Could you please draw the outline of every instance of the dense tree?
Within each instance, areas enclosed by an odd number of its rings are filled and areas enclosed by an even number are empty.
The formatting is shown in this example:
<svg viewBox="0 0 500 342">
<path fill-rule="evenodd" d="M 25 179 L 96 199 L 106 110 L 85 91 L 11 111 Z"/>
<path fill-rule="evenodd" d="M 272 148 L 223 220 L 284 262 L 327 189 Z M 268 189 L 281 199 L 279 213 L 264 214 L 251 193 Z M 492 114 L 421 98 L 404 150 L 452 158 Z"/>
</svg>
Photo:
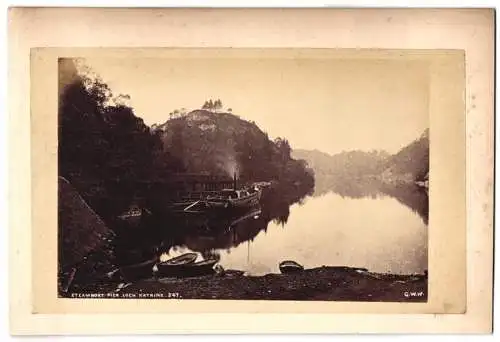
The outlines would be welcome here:
<svg viewBox="0 0 500 342">
<path fill-rule="evenodd" d="M 126 95 L 114 96 L 110 88 L 99 77 L 78 73 L 75 66 L 66 60 L 60 80 L 59 123 L 59 174 L 69 180 L 98 213 L 105 219 L 110 218 L 121 212 L 136 199 L 146 197 L 146 184 L 150 181 L 166 175 L 165 167 L 170 161 L 164 150 L 159 135 L 152 134 L 148 126 L 134 114 L 133 110 L 124 103 L 130 98 Z"/>
</svg>

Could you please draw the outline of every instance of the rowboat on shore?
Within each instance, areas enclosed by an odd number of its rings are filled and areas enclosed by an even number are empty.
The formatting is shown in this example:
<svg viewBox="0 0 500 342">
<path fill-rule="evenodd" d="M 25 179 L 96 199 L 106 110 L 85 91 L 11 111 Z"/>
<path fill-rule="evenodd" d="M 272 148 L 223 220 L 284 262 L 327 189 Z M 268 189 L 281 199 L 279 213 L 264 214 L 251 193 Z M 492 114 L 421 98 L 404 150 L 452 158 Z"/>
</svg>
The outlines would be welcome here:
<svg viewBox="0 0 500 342">
<path fill-rule="evenodd" d="M 170 259 L 166 261 L 161 262 L 157 264 L 157 275 L 166 275 L 170 274 L 175 273 L 181 269 L 186 265 L 194 263 L 198 256 L 196 253 L 187 253 Z"/>
<path fill-rule="evenodd" d="M 158 265 L 169 266 L 176 266 L 188 264 L 192 263 L 197 259 L 198 255 L 198 254 L 194 253 L 190 252 L 192 253 L 186 253 L 176 257 L 170 259 L 159 263 Z"/>
<path fill-rule="evenodd" d="M 195 276 L 206 275 L 210 274 L 215 273 L 214 267 L 218 262 L 219 260 L 215 258 L 211 258 L 205 260 L 186 265 L 185 266 L 181 275 L 184 276 Z"/>
<path fill-rule="evenodd" d="M 158 271 L 158 276 L 173 276 L 177 277 L 194 276 L 209 274 L 214 272 L 214 267 L 217 263 L 220 260 L 214 257 L 210 258 L 197 262 L 195 262 L 197 255 L 196 253 L 187 253 L 178 257 L 162 262 L 157 265 Z"/>
<path fill-rule="evenodd" d="M 279 268 L 281 272 L 281 273 L 286 274 L 292 273 L 299 272 L 304 270 L 304 267 L 296 262 L 291 260 L 287 260 L 285 261 L 284 261 L 279 264 Z"/>
</svg>

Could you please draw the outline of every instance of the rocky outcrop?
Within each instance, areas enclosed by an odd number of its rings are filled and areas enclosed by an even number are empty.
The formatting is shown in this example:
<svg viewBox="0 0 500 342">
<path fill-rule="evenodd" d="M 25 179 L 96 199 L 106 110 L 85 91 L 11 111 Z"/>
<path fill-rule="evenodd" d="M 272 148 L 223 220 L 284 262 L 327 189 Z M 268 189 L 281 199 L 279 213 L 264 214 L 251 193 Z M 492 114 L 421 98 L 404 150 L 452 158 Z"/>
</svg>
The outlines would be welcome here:
<svg viewBox="0 0 500 342">
<path fill-rule="evenodd" d="M 80 263 L 86 259 L 91 254 L 108 247 L 110 241 L 114 234 L 106 225 L 103 221 L 85 201 L 67 180 L 63 177 L 59 177 L 58 182 L 58 240 L 59 254 L 58 256 L 60 268 L 64 269 Z"/>
</svg>

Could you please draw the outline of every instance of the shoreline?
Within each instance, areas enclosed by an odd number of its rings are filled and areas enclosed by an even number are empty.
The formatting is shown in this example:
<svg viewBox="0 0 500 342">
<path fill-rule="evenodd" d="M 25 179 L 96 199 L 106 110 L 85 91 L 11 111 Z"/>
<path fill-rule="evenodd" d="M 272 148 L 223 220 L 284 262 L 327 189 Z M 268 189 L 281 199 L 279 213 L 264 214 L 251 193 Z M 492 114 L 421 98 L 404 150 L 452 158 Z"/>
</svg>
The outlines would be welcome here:
<svg viewBox="0 0 500 342">
<path fill-rule="evenodd" d="M 117 290 L 118 283 L 104 283 L 78 288 L 62 296 L 68 298 L 91 298 L 93 293 L 95 298 L 104 298 L 165 299 L 211 299 L 244 300 L 341 301 L 394 302 L 427 302 L 427 275 L 403 275 L 374 273 L 359 268 L 324 266 L 287 274 L 269 274 L 261 276 L 245 276 L 242 271 L 232 270 L 201 276 L 181 278 L 160 278 L 152 277 L 131 283 L 122 283 L 121 288 Z"/>
</svg>

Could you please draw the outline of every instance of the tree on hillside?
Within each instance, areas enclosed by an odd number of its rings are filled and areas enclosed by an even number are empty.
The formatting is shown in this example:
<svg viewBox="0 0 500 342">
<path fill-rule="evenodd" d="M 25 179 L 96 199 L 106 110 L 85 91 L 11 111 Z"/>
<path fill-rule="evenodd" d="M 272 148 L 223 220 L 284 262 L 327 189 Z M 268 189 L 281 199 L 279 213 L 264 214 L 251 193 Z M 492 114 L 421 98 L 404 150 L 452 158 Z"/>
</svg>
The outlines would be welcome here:
<svg viewBox="0 0 500 342">
<path fill-rule="evenodd" d="M 172 114 L 172 117 L 177 118 L 175 117 L 179 117 L 179 113 L 180 113 L 178 109 L 175 109 L 171 114 Z"/>
<path fill-rule="evenodd" d="M 275 139 L 275 144 L 278 149 L 280 155 L 282 160 L 285 161 L 291 158 L 291 148 L 289 143 L 287 139 L 279 137 Z"/>
<path fill-rule="evenodd" d="M 127 106 L 128 101 L 130 100 L 130 96 L 127 94 L 119 94 L 114 100 L 114 104 L 117 106 Z"/>
<path fill-rule="evenodd" d="M 223 108 L 222 103 L 220 99 L 218 99 L 214 102 L 213 106 L 215 107 L 213 108 L 215 112 L 216 112 L 221 109 Z"/>
<path fill-rule="evenodd" d="M 184 107 L 180 109 L 176 109 L 169 113 L 169 118 L 172 119 L 183 117 L 187 115 L 188 114 L 188 110 Z"/>
<path fill-rule="evenodd" d="M 211 99 L 209 100 L 204 102 L 204 103 L 201 109 L 207 110 L 213 112 L 217 112 L 223 109 L 223 105 L 220 99 L 218 99 L 214 101 Z"/>
</svg>

